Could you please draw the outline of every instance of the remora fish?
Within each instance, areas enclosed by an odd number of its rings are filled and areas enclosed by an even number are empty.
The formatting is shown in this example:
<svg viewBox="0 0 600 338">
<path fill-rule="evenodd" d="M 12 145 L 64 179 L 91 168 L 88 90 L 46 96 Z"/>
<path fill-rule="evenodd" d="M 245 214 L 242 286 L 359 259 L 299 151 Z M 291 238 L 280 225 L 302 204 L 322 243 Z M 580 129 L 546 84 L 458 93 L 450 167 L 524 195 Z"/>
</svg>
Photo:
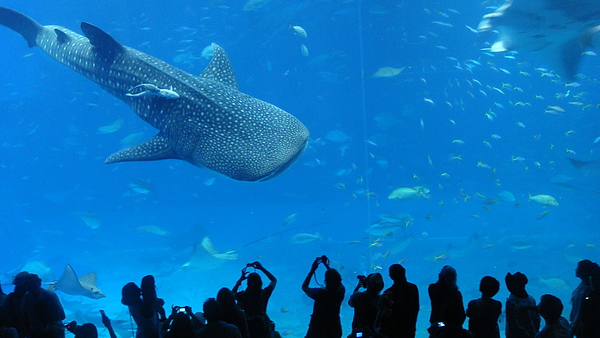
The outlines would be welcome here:
<svg viewBox="0 0 600 338">
<path fill-rule="evenodd" d="M 582 55 L 586 48 L 598 48 L 600 25 L 600 2 L 596 0 L 506 0 L 504 4 L 494 12 L 484 16 L 478 27 L 478 32 L 488 32 L 496 29 L 499 34 L 498 39 L 491 47 L 492 52 L 515 50 L 530 51 L 538 54 L 551 64 L 556 71 L 570 80 L 575 77 Z"/>
<path fill-rule="evenodd" d="M 246 181 L 263 181 L 275 177 L 289 167 L 302 153 L 306 146 L 309 134 L 307 128 L 295 117 L 279 108 L 240 92 L 229 60 L 223 49 L 215 44 L 213 58 L 202 74 L 195 76 L 139 51 L 122 45 L 107 33 L 89 23 L 81 22 L 82 36 L 65 28 L 53 25 L 43 26 L 21 13 L 5 7 L 0 7 L 0 24 L 9 27 L 22 35 L 30 47 L 38 46 L 55 59 L 100 85 L 103 89 L 126 103 L 145 121 L 159 130 L 158 134 L 144 143 L 116 153 L 106 158 L 106 163 L 130 161 L 146 161 L 166 159 L 180 159 L 199 167 L 211 169 L 235 180 Z"/>
</svg>

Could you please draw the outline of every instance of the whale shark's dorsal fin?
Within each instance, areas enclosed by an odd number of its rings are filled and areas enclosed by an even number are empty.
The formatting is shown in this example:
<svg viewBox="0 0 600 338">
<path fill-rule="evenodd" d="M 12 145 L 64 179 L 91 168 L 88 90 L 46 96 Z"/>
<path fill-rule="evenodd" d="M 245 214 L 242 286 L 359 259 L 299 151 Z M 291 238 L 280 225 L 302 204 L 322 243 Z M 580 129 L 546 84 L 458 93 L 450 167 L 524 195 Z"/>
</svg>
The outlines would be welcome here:
<svg viewBox="0 0 600 338">
<path fill-rule="evenodd" d="M 147 141 L 139 145 L 131 147 L 113 154 L 108 157 L 105 161 L 106 164 L 113 163 L 131 161 L 148 161 L 168 159 L 177 159 L 179 158 L 169 144 L 168 138 L 167 138 L 160 133 Z"/>
<path fill-rule="evenodd" d="M 98 54 L 101 57 L 107 62 L 110 63 L 114 60 L 115 56 L 125 51 L 125 48 L 111 36 L 107 33 L 99 28 L 91 24 L 82 21 L 81 25 L 81 29 L 84 34 L 89 40 L 91 44 L 95 47 Z"/>
<path fill-rule="evenodd" d="M 64 43 L 70 41 L 71 39 L 66 33 L 58 29 L 54 29 L 55 32 L 57 36 L 57 41 L 60 43 Z"/>
<path fill-rule="evenodd" d="M 213 49 L 213 56 L 207 67 L 205 69 L 199 76 L 203 78 L 212 80 L 232 87 L 238 89 L 237 81 L 232 67 L 227 55 L 223 49 L 219 45 L 212 43 L 211 45 Z"/>
</svg>

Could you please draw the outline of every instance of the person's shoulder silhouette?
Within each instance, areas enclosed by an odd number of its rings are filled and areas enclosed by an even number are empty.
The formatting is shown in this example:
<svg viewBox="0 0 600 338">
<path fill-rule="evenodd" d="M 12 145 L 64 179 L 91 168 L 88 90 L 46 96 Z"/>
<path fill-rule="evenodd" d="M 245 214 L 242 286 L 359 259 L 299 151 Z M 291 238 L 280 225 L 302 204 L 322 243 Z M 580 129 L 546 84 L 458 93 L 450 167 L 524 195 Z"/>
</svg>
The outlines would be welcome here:
<svg viewBox="0 0 600 338">
<path fill-rule="evenodd" d="M 221 320 L 222 313 L 219 305 L 215 298 L 210 298 L 205 301 L 203 305 L 204 317 L 206 318 L 207 324 L 199 330 L 196 336 L 198 338 L 241 338 L 241 334 L 238 328 L 234 325 L 226 323 Z"/>
<path fill-rule="evenodd" d="M 528 282 L 527 276 L 522 273 L 518 272 L 514 274 L 507 273 L 505 280 L 506 286 L 510 294 L 505 304 L 506 322 L 506 337 L 509 338 L 525 336 L 534 336 L 539 330 L 541 321 L 537 306 L 534 298 L 527 293 L 525 287 Z"/>
<path fill-rule="evenodd" d="M 222 320 L 227 323 L 235 325 L 240 331 L 242 338 L 246 338 L 250 337 L 249 332 L 246 316 L 244 312 L 237 305 L 235 301 L 235 297 L 232 291 L 225 287 L 218 291 L 216 299 L 222 311 Z"/>
<path fill-rule="evenodd" d="M 466 313 L 469 318 L 469 322 L 468 326 L 474 337 L 475 338 L 499 338 L 500 336 L 498 321 L 500 315 L 502 311 L 502 303 L 491 298 L 496 295 L 499 290 L 500 284 L 496 279 L 490 276 L 486 276 L 481 279 L 479 290 L 482 292 L 482 297 L 478 299 L 472 300 L 468 303 Z"/>
</svg>

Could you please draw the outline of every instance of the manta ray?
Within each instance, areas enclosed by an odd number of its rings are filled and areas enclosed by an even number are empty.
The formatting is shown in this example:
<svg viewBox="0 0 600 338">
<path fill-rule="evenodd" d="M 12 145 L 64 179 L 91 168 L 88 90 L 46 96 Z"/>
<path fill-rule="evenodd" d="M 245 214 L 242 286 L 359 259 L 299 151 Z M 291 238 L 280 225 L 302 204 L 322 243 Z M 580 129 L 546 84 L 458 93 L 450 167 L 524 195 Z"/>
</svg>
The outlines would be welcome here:
<svg viewBox="0 0 600 338">
<path fill-rule="evenodd" d="M 198 76 L 192 75 L 149 55 L 121 44 L 106 32 L 86 22 L 80 23 L 83 36 L 61 26 L 51 25 L 43 26 L 20 12 L 0 6 L 0 24 L 12 29 L 22 35 L 30 47 L 38 46 L 53 58 L 98 84 L 109 93 L 128 104 L 140 118 L 157 129 L 158 133 L 146 142 L 110 155 L 105 162 L 148 161 L 167 159 L 184 160 L 196 166 L 220 173 L 235 180 L 255 182 L 271 179 L 287 169 L 303 152 L 307 144 L 309 133 L 306 127 L 294 116 L 271 104 L 252 97 L 239 91 L 233 69 L 224 50 L 216 44 L 212 44 L 213 56 L 205 70 Z"/>
<path fill-rule="evenodd" d="M 478 27 L 478 32 L 488 32 L 494 30 L 498 32 L 498 39 L 491 47 L 491 52 L 498 52 L 514 50 L 530 51 L 540 55 L 560 75 L 570 80 L 575 79 L 582 55 L 589 48 L 598 47 L 600 26 L 600 1 L 596 0 L 506 0 L 504 4 L 494 12 L 484 16 Z"/>
<path fill-rule="evenodd" d="M 49 285 L 49 290 L 55 291 L 59 290 L 71 295 L 79 295 L 95 299 L 106 297 L 101 290 L 97 288 L 96 283 L 97 278 L 95 273 L 89 273 L 78 279 L 74 269 L 67 263 L 64 273 L 59 279 L 60 280 L 54 282 Z"/>
</svg>

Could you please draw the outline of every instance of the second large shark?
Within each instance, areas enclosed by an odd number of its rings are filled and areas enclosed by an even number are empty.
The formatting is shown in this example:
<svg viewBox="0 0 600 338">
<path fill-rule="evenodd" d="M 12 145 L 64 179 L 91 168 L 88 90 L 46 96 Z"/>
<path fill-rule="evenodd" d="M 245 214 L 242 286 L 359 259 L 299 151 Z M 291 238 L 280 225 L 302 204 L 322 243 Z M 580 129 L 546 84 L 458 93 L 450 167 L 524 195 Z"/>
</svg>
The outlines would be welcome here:
<svg viewBox="0 0 600 338">
<path fill-rule="evenodd" d="M 43 26 L 21 13 L 5 7 L 0 7 L 0 24 L 9 27 L 22 35 L 30 47 L 38 46 L 55 59 L 97 83 L 106 91 L 128 104 L 141 118 L 159 131 L 157 135 L 140 145 L 115 153 L 107 158 L 106 163 L 130 161 L 146 161 L 166 159 L 180 159 L 199 167 L 207 168 L 236 180 L 245 181 L 262 181 L 275 177 L 289 167 L 302 153 L 306 146 L 309 134 L 308 130 L 297 118 L 273 105 L 240 92 L 229 59 L 222 48 L 213 43 L 213 58 L 202 74 L 195 76 L 139 51 L 122 45 L 107 33 L 88 23 L 83 22 L 80 27 L 85 37 L 63 27 L 51 25 Z"/>
</svg>

